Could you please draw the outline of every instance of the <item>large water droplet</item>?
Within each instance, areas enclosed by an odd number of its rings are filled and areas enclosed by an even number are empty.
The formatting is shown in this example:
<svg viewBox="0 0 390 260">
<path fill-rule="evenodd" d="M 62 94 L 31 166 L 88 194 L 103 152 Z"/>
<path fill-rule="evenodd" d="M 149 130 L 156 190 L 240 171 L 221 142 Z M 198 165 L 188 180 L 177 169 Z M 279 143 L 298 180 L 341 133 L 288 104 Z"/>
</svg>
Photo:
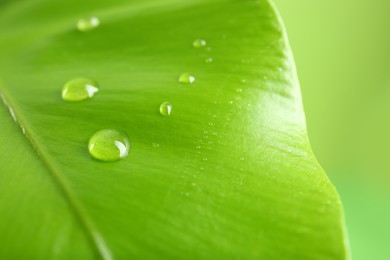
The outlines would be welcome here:
<svg viewBox="0 0 390 260">
<path fill-rule="evenodd" d="M 62 90 L 62 98 L 66 101 L 78 101 L 85 100 L 85 99 L 93 97 L 95 93 L 99 91 L 98 86 L 98 84 L 94 81 L 90 79 L 84 78 L 77 78 L 67 82 L 63 87 Z"/>
<path fill-rule="evenodd" d="M 192 75 L 188 73 L 184 73 L 182 74 L 181 74 L 178 81 L 183 84 L 191 84 L 195 81 L 195 77 Z"/>
<path fill-rule="evenodd" d="M 123 158 L 127 157 L 129 152 L 130 146 L 130 142 L 127 136 L 123 133 L 117 130 L 111 129 L 105 129 L 97 132 L 92 136 L 89 140 L 88 146 L 89 152 L 93 158 L 103 161 L 116 161 Z"/>
<path fill-rule="evenodd" d="M 207 45 L 207 42 L 203 39 L 196 39 L 193 43 L 193 47 L 197 48 L 201 48 Z"/>
<path fill-rule="evenodd" d="M 164 116 L 169 116 L 171 114 L 172 108 L 172 104 L 170 102 L 166 101 L 164 102 L 160 105 L 160 114 Z"/>
<path fill-rule="evenodd" d="M 78 21 L 77 26 L 78 30 L 83 32 L 92 30 L 99 26 L 100 22 L 98 18 L 93 16 L 94 17 L 83 18 Z"/>
</svg>

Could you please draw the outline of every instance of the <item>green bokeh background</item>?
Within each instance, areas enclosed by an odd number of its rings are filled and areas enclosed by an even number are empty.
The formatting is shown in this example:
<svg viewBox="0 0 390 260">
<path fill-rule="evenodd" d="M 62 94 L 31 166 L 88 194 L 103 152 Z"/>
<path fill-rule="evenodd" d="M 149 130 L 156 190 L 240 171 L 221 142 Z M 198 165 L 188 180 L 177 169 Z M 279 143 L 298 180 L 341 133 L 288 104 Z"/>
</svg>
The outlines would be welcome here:
<svg viewBox="0 0 390 260">
<path fill-rule="evenodd" d="M 347 224 L 351 242 L 352 256 L 354 260 L 386 260 L 390 259 L 390 136 L 390 1 L 386 0 L 359 1 L 347 0 L 314 1 L 310 0 L 275 0 L 284 19 L 295 56 L 302 90 L 310 138 L 315 154 L 341 195 L 345 208 Z"/>
</svg>

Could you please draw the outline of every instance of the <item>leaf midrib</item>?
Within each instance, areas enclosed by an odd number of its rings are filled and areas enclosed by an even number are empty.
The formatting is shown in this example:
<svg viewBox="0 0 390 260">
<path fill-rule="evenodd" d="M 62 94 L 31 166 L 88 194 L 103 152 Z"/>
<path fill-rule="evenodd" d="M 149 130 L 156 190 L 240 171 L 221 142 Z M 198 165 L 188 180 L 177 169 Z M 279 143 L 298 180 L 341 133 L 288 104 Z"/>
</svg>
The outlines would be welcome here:
<svg viewBox="0 0 390 260">
<path fill-rule="evenodd" d="M 60 192 L 67 202 L 68 202 L 73 213 L 80 222 L 85 232 L 93 245 L 94 248 L 101 258 L 105 260 L 111 260 L 112 258 L 110 250 L 103 238 L 91 219 L 86 212 L 74 193 L 65 180 L 56 166 L 51 162 L 49 154 L 43 145 L 39 141 L 34 138 L 35 134 L 25 117 L 24 117 L 16 103 L 8 93 L 3 83 L 0 81 L 0 96 L 5 107 L 10 111 L 10 115 L 15 119 L 17 124 L 25 131 L 24 135 L 50 173 L 55 182 L 60 188 L 62 192 Z"/>
</svg>

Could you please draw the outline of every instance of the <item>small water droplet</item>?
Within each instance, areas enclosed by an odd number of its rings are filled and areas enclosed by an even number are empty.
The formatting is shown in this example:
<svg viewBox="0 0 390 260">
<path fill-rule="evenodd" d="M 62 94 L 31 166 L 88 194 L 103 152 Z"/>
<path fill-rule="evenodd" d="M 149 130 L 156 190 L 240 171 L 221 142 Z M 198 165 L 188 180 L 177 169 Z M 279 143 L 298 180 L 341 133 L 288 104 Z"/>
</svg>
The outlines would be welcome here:
<svg viewBox="0 0 390 260">
<path fill-rule="evenodd" d="M 207 161 L 209 159 L 207 158 L 203 158 L 203 161 Z"/>
<path fill-rule="evenodd" d="M 236 91 L 237 93 L 241 93 L 242 91 L 242 89 L 241 88 L 237 88 Z"/>
<path fill-rule="evenodd" d="M 234 102 L 235 101 L 231 100 L 227 102 L 230 104 L 233 104 Z"/>
<path fill-rule="evenodd" d="M 161 146 L 157 143 L 152 143 L 153 148 L 158 148 Z"/>
<path fill-rule="evenodd" d="M 166 101 L 164 102 L 160 105 L 160 114 L 164 116 L 169 116 L 171 114 L 172 108 L 172 104 L 170 102 Z"/>
<path fill-rule="evenodd" d="M 95 93 L 99 91 L 98 84 L 94 81 L 90 79 L 86 78 L 76 78 L 74 79 L 69 81 L 63 86 L 62 91 L 62 96 L 63 100 L 68 101 L 74 102 L 75 101 L 81 101 L 92 97 L 96 94 Z"/>
<path fill-rule="evenodd" d="M 206 63 L 212 63 L 213 62 L 213 58 L 211 57 L 207 57 L 205 60 Z"/>
<path fill-rule="evenodd" d="M 178 81 L 183 84 L 190 84 L 194 83 L 195 79 L 196 78 L 192 75 L 188 73 L 185 73 L 181 74 Z"/>
<path fill-rule="evenodd" d="M 243 157 L 241 157 L 240 160 L 243 161 L 246 159 Z"/>
<path fill-rule="evenodd" d="M 242 79 L 241 81 L 242 83 L 246 83 L 248 81 L 246 79 Z"/>
<path fill-rule="evenodd" d="M 111 129 L 105 129 L 97 132 L 92 136 L 89 140 L 88 146 L 89 152 L 93 158 L 103 161 L 116 161 L 123 158 L 127 157 L 129 152 L 130 146 L 130 142 L 127 136 L 123 133 L 117 130 Z"/>
<path fill-rule="evenodd" d="M 99 26 L 100 22 L 98 18 L 93 16 L 92 17 L 84 18 L 80 19 L 77 24 L 77 29 L 80 31 L 84 32 L 92 30 Z"/>
<path fill-rule="evenodd" d="M 283 68 L 282 67 L 278 67 L 278 71 L 281 72 L 283 71 Z"/>
<path fill-rule="evenodd" d="M 194 182 L 191 184 L 194 188 L 196 185 L 196 183 Z"/>
<path fill-rule="evenodd" d="M 201 48 L 207 45 L 207 42 L 203 39 L 196 39 L 193 43 L 193 47 L 197 48 Z"/>
<path fill-rule="evenodd" d="M 212 126 L 215 125 L 211 122 L 208 123 L 209 126 Z"/>
<path fill-rule="evenodd" d="M 9 111 L 10 114 L 14 122 L 17 122 L 16 116 L 13 109 L 10 107 L 8 107 Z"/>
</svg>

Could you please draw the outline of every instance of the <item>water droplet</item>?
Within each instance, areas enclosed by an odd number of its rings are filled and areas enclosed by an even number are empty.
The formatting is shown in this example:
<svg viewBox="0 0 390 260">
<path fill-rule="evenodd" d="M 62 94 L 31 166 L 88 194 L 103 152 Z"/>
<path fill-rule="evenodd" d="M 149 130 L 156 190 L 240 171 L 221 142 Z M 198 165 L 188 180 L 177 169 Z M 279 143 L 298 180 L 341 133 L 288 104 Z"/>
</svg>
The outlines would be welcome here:
<svg viewBox="0 0 390 260">
<path fill-rule="evenodd" d="M 195 79 L 196 78 L 192 75 L 188 73 L 185 73 L 181 74 L 178 81 L 183 84 L 190 84 L 194 83 Z"/>
<path fill-rule="evenodd" d="M 213 62 L 213 58 L 211 57 L 207 57 L 205 60 L 206 63 L 212 63 Z"/>
<path fill-rule="evenodd" d="M 85 100 L 85 99 L 93 97 L 95 93 L 99 91 L 98 86 L 98 84 L 94 81 L 90 79 L 84 78 L 76 78 L 74 79 L 69 81 L 63 86 L 62 91 L 62 98 L 66 101 L 78 101 Z"/>
<path fill-rule="evenodd" d="M 201 48 L 207 45 L 207 42 L 203 39 L 196 39 L 193 43 L 193 47 L 197 48 Z"/>
<path fill-rule="evenodd" d="M 157 143 L 152 143 L 153 148 L 158 148 L 161 146 Z"/>
<path fill-rule="evenodd" d="M 83 32 L 92 30 L 99 26 L 100 22 L 98 18 L 93 16 L 92 17 L 84 18 L 80 19 L 77 24 L 77 28 L 78 30 Z"/>
<path fill-rule="evenodd" d="M 230 104 L 233 104 L 235 102 L 231 100 L 227 102 Z"/>
<path fill-rule="evenodd" d="M 119 131 L 112 129 L 105 129 L 97 132 L 92 136 L 89 140 L 88 146 L 89 152 L 93 158 L 103 161 L 115 161 L 127 157 L 129 152 L 130 146 L 130 142 L 126 135 Z"/>
<path fill-rule="evenodd" d="M 211 122 L 208 123 L 209 126 L 212 126 L 215 125 Z"/>
<path fill-rule="evenodd" d="M 243 91 L 241 90 L 243 89 L 240 88 L 236 89 L 237 94 L 238 93 L 241 93 Z"/>
<path fill-rule="evenodd" d="M 241 157 L 240 160 L 243 161 L 246 159 L 243 157 Z"/>
<path fill-rule="evenodd" d="M 9 111 L 10 114 L 14 122 L 17 122 L 16 116 L 13 109 L 10 107 L 8 107 Z"/>
<path fill-rule="evenodd" d="M 169 116 L 171 114 L 172 108 L 172 104 L 170 102 L 166 101 L 164 102 L 160 105 L 160 114 L 164 116 Z"/>
<path fill-rule="evenodd" d="M 209 159 L 207 158 L 203 158 L 203 161 L 207 161 Z"/>
<path fill-rule="evenodd" d="M 242 83 L 246 83 L 248 81 L 246 79 L 242 79 L 241 81 Z"/>
<path fill-rule="evenodd" d="M 197 147 L 196 145 L 196 149 L 201 149 L 201 146 L 198 145 Z"/>
<path fill-rule="evenodd" d="M 196 185 L 196 183 L 194 182 L 191 184 L 194 188 Z"/>
</svg>

